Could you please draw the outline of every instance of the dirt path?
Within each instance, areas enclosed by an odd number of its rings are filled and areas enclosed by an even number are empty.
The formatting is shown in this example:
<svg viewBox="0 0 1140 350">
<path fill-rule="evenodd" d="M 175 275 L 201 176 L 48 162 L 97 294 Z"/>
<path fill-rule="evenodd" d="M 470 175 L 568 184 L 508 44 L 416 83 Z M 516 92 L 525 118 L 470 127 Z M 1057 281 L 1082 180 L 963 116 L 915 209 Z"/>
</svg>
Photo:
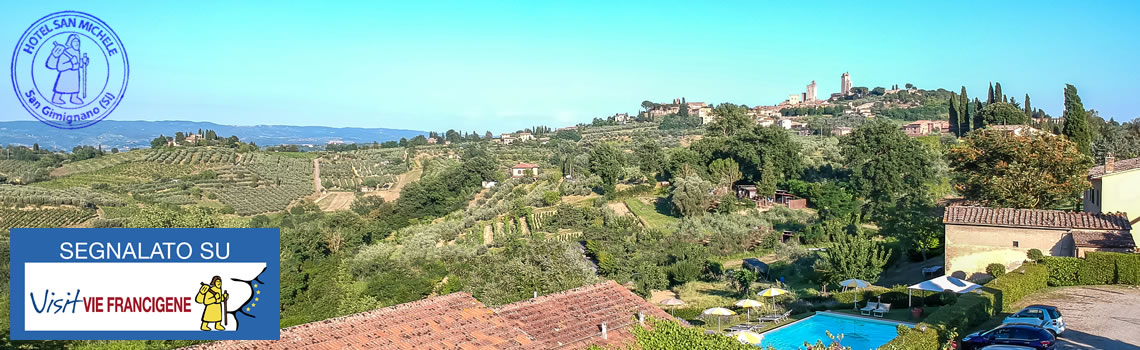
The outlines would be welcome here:
<svg viewBox="0 0 1140 350">
<path fill-rule="evenodd" d="M 319 174 L 320 176 L 320 167 L 319 158 L 313 159 L 314 165 L 314 192 L 318 193 L 322 191 L 323 187 L 321 184 Z"/>
<path fill-rule="evenodd" d="M 329 192 L 315 203 L 323 210 L 327 212 L 349 209 L 355 198 L 355 194 L 352 192 Z"/>
<path fill-rule="evenodd" d="M 529 235 L 530 233 L 529 227 L 527 221 L 523 218 L 519 218 L 517 221 L 521 233 L 524 234 Z"/>
<path fill-rule="evenodd" d="M 489 225 L 488 226 L 484 226 L 483 235 L 483 239 L 484 245 L 491 246 L 494 242 L 493 226 Z"/>
<path fill-rule="evenodd" d="M 405 174 L 401 174 L 396 176 L 397 179 L 395 184 L 390 188 L 386 190 L 378 190 L 367 194 L 371 196 L 379 196 L 387 202 L 392 202 L 396 200 L 400 197 L 400 193 L 402 189 L 406 184 L 417 181 L 422 177 L 423 173 L 422 167 L 417 166 Z"/>
</svg>

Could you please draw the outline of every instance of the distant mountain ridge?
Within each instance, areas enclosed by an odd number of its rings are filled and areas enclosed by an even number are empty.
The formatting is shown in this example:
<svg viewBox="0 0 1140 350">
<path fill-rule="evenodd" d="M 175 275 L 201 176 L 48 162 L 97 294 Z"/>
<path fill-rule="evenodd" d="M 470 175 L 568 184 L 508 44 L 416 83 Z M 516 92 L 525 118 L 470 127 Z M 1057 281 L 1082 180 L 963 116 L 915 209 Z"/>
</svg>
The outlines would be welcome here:
<svg viewBox="0 0 1140 350">
<path fill-rule="evenodd" d="M 236 126 L 204 122 L 182 121 L 124 121 L 104 120 L 88 128 L 69 130 L 56 129 L 35 121 L 0 121 L 0 145 L 16 144 L 27 145 L 38 143 L 42 148 L 69 149 L 79 145 L 86 145 L 123 148 L 144 148 L 150 146 L 150 141 L 160 135 L 172 136 L 179 131 L 197 133 L 200 128 L 214 130 L 221 137 L 237 136 L 243 141 L 251 141 L 261 146 L 285 144 L 305 144 L 322 145 L 332 141 L 342 141 L 346 143 L 369 143 L 410 138 L 428 133 L 423 131 L 399 129 L 375 128 L 273 125 Z"/>
</svg>

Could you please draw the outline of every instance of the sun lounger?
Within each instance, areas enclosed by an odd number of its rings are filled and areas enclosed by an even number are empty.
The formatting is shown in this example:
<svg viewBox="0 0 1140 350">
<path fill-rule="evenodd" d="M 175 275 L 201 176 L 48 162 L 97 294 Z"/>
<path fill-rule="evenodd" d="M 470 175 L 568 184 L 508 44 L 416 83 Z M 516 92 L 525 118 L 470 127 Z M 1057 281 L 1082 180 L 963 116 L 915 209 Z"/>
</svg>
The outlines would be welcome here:
<svg viewBox="0 0 1140 350">
<path fill-rule="evenodd" d="M 760 317 L 758 321 L 762 323 L 765 322 L 779 322 L 784 320 L 788 318 L 791 314 L 791 310 L 787 310 L 784 314 L 777 314 L 766 316 Z"/>
<path fill-rule="evenodd" d="M 864 315 L 871 315 L 873 311 L 877 309 L 879 307 L 879 303 L 875 302 L 867 302 L 865 307 L 860 309 L 861 314 Z"/>
<path fill-rule="evenodd" d="M 879 307 L 874 310 L 874 316 L 882 318 L 883 317 L 885 313 L 889 312 L 891 307 L 890 304 L 884 303 L 882 303 L 877 306 Z"/>
<path fill-rule="evenodd" d="M 746 323 L 742 324 L 739 324 L 731 327 L 727 329 L 727 332 L 730 333 L 742 331 L 750 331 L 760 326 L 753 324 Z"/>
</svg>

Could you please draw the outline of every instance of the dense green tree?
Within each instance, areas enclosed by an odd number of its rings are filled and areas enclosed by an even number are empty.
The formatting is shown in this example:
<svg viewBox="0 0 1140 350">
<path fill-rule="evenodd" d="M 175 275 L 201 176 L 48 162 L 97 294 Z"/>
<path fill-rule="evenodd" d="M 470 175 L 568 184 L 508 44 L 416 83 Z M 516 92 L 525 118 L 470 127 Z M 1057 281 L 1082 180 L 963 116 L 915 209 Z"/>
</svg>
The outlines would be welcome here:
<svg viewBox="0 0 1140 350">
<path fill-rule="evenodd" d="M 1087 113 L 1079 96 L 1075 87 L 1070 84 L 1066 84 L 1064 95 L 1065 100 L 1064 104 L 1065 108 L 1063 116 L 1065 120 L 1062 134 L 1071 141 L 1075 143 L 1080 152 L 1087 155 L 1091 154 L 1092 133 L 1087 118 Z"/>
<path fill-rule="evenodd" d="M 840 141 L 844 151 L 846 167 L 851 171 L 850 180 L 851 189 L 856 197 L 867 202 L 863 212 L 879 216 L 881 210 L 889 207 L 898 199 L 907 195 L 924 195 L 927 191 L 927 184 L 935 179 L 934 162 L 927 148 L 917 141 L 907 136 L 895 125 L 885 121 L 874 121 L 857 128 L 849 135 Z"/>
<path fill-rule="evenodd" d="M 750 269 L 741 268 L 735 271 L 730 280 L 731 283 L 743 297 L 750 297 L 753 285 L 757 281 L 758 277 L 756 273 Z"/>
<path fill-rule="evenodd" d="M 1081 153 L 1073 142 L 1050 134 L 1037 134 L 1018 137 L 1008 132 L 988 129 L 970 135 L 960 144 L 952 148 L 948 154 L 954 173 L 954 181 L 959 192 L 968 199 L 980 202 L 989 206 L 1019 208 L 1051 208 L 1075 197 L 1090 186 L 1086 178 L 1088 168 L 1092 166 L 1091 158 Z"/>
<path fill-rule="evenodd" d="M 1030 103 L 1030 98 L 1028 94 L 1026 94 L 1024 100 L 1024 110 L 1027 117 L 1032 118 L 1033 116 L 1033 110 Z"/>
<path fill-rule="evenodd" d="M 750 131 L 756 125 L 753 121 L 747 114 L 747 109 L 742 106 L 729 103 L 721 103 L 714 108 L 712 112 L 717 119 L 708 126 L 708 130 L 711 135 L 722 136 L 730 136 Z"/>
<path fill-rule="evenodd" d="M 1020 109 L 1008 103 L 1002 102 L 987 104 L 981 111 L 981 115 L 987 125 L 1028 125 L 1030 121 Z"/>
<path fill-rule="evenodd" d="M 994 87 L 992 82 L 991 81 L 989 88 L 988 96 L 987 99 L 986 103 L 988 104 L 996 102 L 995 100 Z"/>
<path fill-rule="evenodd" d="M 699 215 L 707 211 L 711 199 L 710 192 L 713 188 L 713 184 L 703 178 L 695 176 L 674 178 L 673 184 L 673 188 L 670 200 L 679 214 L 688 217 Z"/>
<path fill-rule="evenodd" d="M 984 116 L 982 114 L 983 106 L 981 102 L 975 97 L 974 104 L 974 110 L 972 126 L 973 130 L 981 129 L 986 127 Z"/>
<path fill-rule="evenodd" d="M 891 254 L 890 250 L 884 248 L 882 242 L 858 235 L 837 233 L 833 235 L 834 239 L 823 258 L 817 261 L 814 267 L 823 283 L 834 284 L 846 279 L 857 278 L 873 283 L 878 280 Z"/>
<path fill-rule="evenodd" d="M 970 111 L 970 103 L 965 86 L 962 86 L 959 101 L 959 111 L 961 123 L 960 126 L 960 133 L 956 136 L 960 137 L 977 128 L 973 126 Z"/>
<path fill-rule="evenodd" d="M 958 109 L 960 105 L 958 97 L 955 93 L 951 92 L 948 104 L 949 110 L 949 120 L 950 132 L 954 135 L 960 137 L 962 133 L 961 130 L 960 116 L 958 112 Z"/>
<path fill-rule="evenodd" d="M 709 176 L 709 180 L 713 183 L 717 193 L 728 193 L 731 189 L 732 184 L 741 179 L 742 174 L 738 163 L 731 159 L 718 159 L 711 162 L 708 167 Z"/>
<path fill-rule="evenodd" d="M 761 195 L 772 195 L 776 189 L 776 184 L 794 178 L 798 178 L 803 170 L 802 158 L 799 151 L 800 145 L 794 142 L 787 131 L 777 126 L 754 127 L 747 132 L 739 133 L 729 138 L 709 137 L 696 142 L 690 147 L 699 154 L 706 163 L 716 159 L 727 158 L 735 160 L 739 165 L 744 178 L 756 184 Z"/>
<path fill-rule="evenodd" d="M 663 148 L 656 138 L 648 137 L 640 137 L 635 141 L 634 152 L 640 170 L 647 176 L 651 178 L 663 172 L 665 165 L 665 152 Z"/>
<path fill-rule="evenodd" d="M 702 176 L 706 173 L 706 169 L 703 163 L 701 155 L 695 151 L 689 148 L 672 148 L 667 150 L 666 177 L 672 179 L 685 176 Z"/>
<path fill-rule="evenodd" d="M 994 102 L 1006 102 L 1006 99 L 1002 92 L 1002 89 L 999 81 L 994 86 Z"/>
<path fill-rule="evenodd" d="M 609 143 L 601 143 L 591 150 L 589 159 L 591 171 L 602 179 L 603 185 L 603 192 L 608 196 L 613 196 L 616 192 L 616 182 L 621 174 L 625 157 L 622 153 Z"/>
<path fill-rule="evenodd" d="M 913 197 L 905 197 L 888 210 L 887 219 L 880 226 L 880 233 L 889 237 L 895 237 L 905 244 L 909 252 L 918 254 L 922 261 L 926 260 L 932 251 L 936 250 L 942 246 L 944 231 L 940 216 L 937 215 L 934 204 L 930 199 Z"/>
</svg>

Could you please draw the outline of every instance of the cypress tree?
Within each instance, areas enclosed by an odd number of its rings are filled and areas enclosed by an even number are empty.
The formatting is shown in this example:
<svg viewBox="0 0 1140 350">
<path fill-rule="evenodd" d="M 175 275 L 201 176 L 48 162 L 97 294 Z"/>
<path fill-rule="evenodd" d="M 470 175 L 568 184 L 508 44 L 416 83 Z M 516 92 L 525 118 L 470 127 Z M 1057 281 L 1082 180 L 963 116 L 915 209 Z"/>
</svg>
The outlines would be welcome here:
<svg viewBox="0 0 1140 350">
<path fill-rule="evenodd" d="M 966 88 L 963 85 L 961 88 L 960 105 L 960 109 L 959 113 L 961 114 L 960 133 L 962 135 L 964 135 L 972 130 L 973 130 L 970 115 L 969 109 L 970 105 L 970 101 L 967 94 Z"/>
<path fill-rule="evenodd" d="M 1027 116 L 1031 118 L 1033 117 L 1033 110 L 1030 103 L 1030 98 L 1028 94 L 1025 95 L 1024 104 L 1024 109 Z"/>
<path fill-rule="evenodd" d="M 996 83 L 995 82 L 994 99 L 997 102 L 1006 102 L 1004 95 L 1003 96 L 1001 87 L 1000 82 Z"/>
<path fill-rule="evenodd" d="M 959 99 L 955 93 L 951 92 L 949 103 L 949 118 L 950 132 L 957 137 L 961 137 L 961 126 L 960 119 L 958 111 L 959 105 Z"/>
<path fill-rule="evenodd" d="M 987 100 L 987 104 L 995 102 L 994 87 L 992 82 L 991 81 L 989 88 L 989 90 Z"/>
<path fill-rule="evenodd" d="M 976 129 L 980 129 L 985 127 L 984 119 L 981 112 L 983 107 L 981 103 L 976 97 L 974 101 L 975 112 L 973 118 L 973 127 L 976 131 Z"/>
<path fill-rule="evenodd" d="M 1065 108 L 1063 116 L 1065 120 L 1062 134 L 1070 140 L 1077 144 L 1078 149 L 1086 155 L 1090 155 L 1092 137 L 1085 110 L 1075 87 L 1067 83 L 1064 92 L 1064 104 Z"/>
</svg>

